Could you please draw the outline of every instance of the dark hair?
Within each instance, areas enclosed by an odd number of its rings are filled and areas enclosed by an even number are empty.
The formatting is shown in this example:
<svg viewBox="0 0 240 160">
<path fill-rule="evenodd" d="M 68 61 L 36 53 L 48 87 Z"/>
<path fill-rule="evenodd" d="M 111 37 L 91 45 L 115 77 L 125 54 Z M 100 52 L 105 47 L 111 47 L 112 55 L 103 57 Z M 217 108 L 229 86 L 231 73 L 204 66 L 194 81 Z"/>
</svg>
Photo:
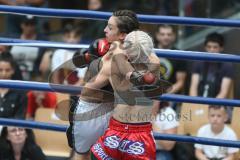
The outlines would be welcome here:
<svg viewBox="0 0 240 160">
<path fill-rule="evenodd" d="M 219 44 L 219 46 L 223 47 L 224 45 L 224 38 L 221 34 L 214 32 L 215 33 L 208 34 L 205 40 L 204 45 L 206 46 L 208 42 L 214 42 Z"/>
<path fill-rule="evenodd" d="M 117 26 L 120 32 L 123 33 L 129 33 L 135 30 L 138 30 L 139 28 L 139 24 L 136 13 L 130 10 L 119 10 L 114 12 L 113 11 L 113 16 L 116 17 L 117 17 Z"/>
<path fill-rule="evenodd" d="M 78 36 L 82 34 L 82 31 L 80 27 L 72 25 L 73 24 L 67 24 L 64 28 L 63 32 L 65 33 L 63 34 L 67 34 L 71 32 L 75 32 L 73 33 Z"/>
<path fill-rule="evenodd" d="M 209 107 L 209 111 L 211 109 L 218 110 L 222 108 L 226 111 L 227 111 L 227 106 L 215 105 L 210 105 Z"/>
<path fill-rule="evenodd" d="M 24 24 L 31 25 L 36 25 L 37 22 L 36 17 L 29 15 L 25 16 L 24 16 L 22 20 L 23 25 Z"/>
<path fill-rule="evenodd" d="M 0 138 L 2 139 L 2 142 L 0 142 L 5 144 L 0 144 L 7 149 L 11 149 L 11 144 L 9 140 L 7 140 L 8 131 L 6 126 L 4 126 L 1 132 Z M 27 136 L 25 142 L 24 147 L 28 148 L 27 146 L 29 145 L 36 144 L 35 139 L 35 137 L 32 130 L 30 129 L 25 129 Z"/>
<path fill-rule="evenodd" d="M 168 28 L 172 29 L 173 33 L 175 33 L 175 28 L 171 25 L 165 24 L 161 24 L 157 26 L 157 32 L 158 32 L 160 28 Z"/>
<path fill-rule="evenodd" d="M 159 105 L 159 109 L 158 112 L 161 112 L 161 110 L 169 106 L 171 104 L 167 101 L 160 101 Z"/>
<path fill-rule="evenodd" d="M 11 54 L 8 52 L 4 52 L 0 54 L 0 63 L 2 61 L 7 62 L 11 65 L 12 69 L 15 69 L 16 65 L 15 61 L 13 60 L 12 56 L 8 56 Z"/>
</svg>

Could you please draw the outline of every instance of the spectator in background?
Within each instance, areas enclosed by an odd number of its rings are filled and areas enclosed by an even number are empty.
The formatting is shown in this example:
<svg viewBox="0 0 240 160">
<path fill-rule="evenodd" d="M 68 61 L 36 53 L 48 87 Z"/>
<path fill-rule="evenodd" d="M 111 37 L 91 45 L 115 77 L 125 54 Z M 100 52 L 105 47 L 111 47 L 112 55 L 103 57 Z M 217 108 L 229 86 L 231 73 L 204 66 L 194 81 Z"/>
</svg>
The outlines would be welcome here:
<svg viewBox="0 0 240 160">
<path fill-rule="evenodd" d="M 236 141 L 237 139 L 236 135 L 232 129 L 226 125 L 225 124 L 228 118 L 226 107 L 222 106 L 209 106 L 209 112 L 208 114 L 209 124 L 202 126 L 198 131 L 197 137 L 212 138 Z M 238 152 L 240 150 L 237 148 L 230 148 L 218 146 L 214 146 L 198 144 L 195 144 L 195 149 L 196 147 L 195 154 L 198 160 L 213 160 L 211 159 L 219 160 L 224 159 L 229 160 L 233 160 L 234 158 L 234 154 Z"/>
<path fill-rule="evenodd" d="M 52 74 L 50 80 L 52 83 L 61 84 L 76 84 L 79 80 L 78 73 L 78 69 L 71 63 L 69 62 L 72 62 L 72 58 L 75 52 L 74 50 L 58 49 L 53 53 L 51 68 Z M 65 43 L 76 44 L 81 40 L 81 31 L 78 27 L 69 25 L 67 25 L 64 31 L 63 40 Z"/>
<path fill-rule="evenodd" d="M 27 101 L 26 93 L 24 91 L 14 90 L 6 88 L 0 88 L 0 117 L 5 118 L 18 118 L 22 119 L 25 118 L 26 113 Z M 11 58 L 7 58 L 3 56 L 0 56 L 0 79 L 7 80 L 11 80 L 14 73 L 14 63 L 12 59 Z"/>
<path fill-rule="evenodd" d="M 46 160 L 46 157 L 39 146 L 36 144 L 33 132 L 29 129 L 20 128 L 16 127 L 3 127 L 0 138 L 0 159 L 3 160 Z"/>
<path fill-rule="evenodd" d="M 14 63 L 15 68 L 14 69 L 14 73 L 12 77 L 13 80 L 21 80 L 23 79 L 21 71 L 19 66 L 13 59 L 13 57 L 9 51 L 9 47 L 7 46 L 0 45 L 0 55 L 4 57 L 12 59 Z"/>
<path fill-rule="evenodd" d="M 17 36 L 12 34 L 17 34 L 21 33 L 21 30 L 20 25 L 22 21 L 23 17 L 22 15 L 15 15 L 10 14 L 6 15 L 6 22 L 5 29 L 7 30 L 6 33 L 9 37 L 11 35 L 15 37 L 15 36 Z M 45 0 L 0 0 L 0 4 L 15 6 L 31 6 L 38 7 L 42 6 L 45 2 Z"/>
<path fill-rule="evenodd" d="M 88 0 L 88 10 L 100 10 L 102 7 L 102 1 L 100 0 Z"/>
<path fill-rule="evenodd" d="M 215 62 L 217 63 L 209 62 L 196 62 L 193 64 L 192 71 L 191 81 L 190 88 L 190 96 L 216 97 L 217 98 L 227 98 L 233 82 L 234 73 L 234 69 L 232 63 L 224 62 Z M 224 37 L 220 34 L 216 33 L 212 33 L 207 36 L 205 40 L 204 45 L 206 52 L 214 53 L 218 54 L 224 51 Z"/>
<path fill-rule="evenodd" d="M 56 94 L 54 92 L 50 92 L 34 91 L 29 91 L 27 94 L 28 100 L 27 107 L 27 111 L 26 118 L 29 119 L 34 119 L 36 110 L 41 107 L 48 108 L 54 108 L 56 107 L 57 99 Z M 43 82 L 43 78 L 40 76 L 38 76 L 33 79 L 33 80 L 39 82 Z"/>
<path fill-rule="evenodd" d="M 39 66 L 43 56 L 45 49 L 43 48 L 33 47 L 17 46 L 13 46 L 10 51 L 13 56 L 14 60 L 19 64 L 22 75 L 24 80 L 30 80 L 33 75 L 36 75 L 40 73 L 39 70 Z M 20 39 L 25 40 L 46 40 L 46 38 L 38 33 L 36 29 L 36 18 L 30 15 L 29 16 L 25 16 L 24 20 L 22 21 L 21 26 L 22 32 L 20 36 Z"/>
<path fill-rule="evenodd" d="M 100 38 L 105 37 L 104 33 L 103 31 L 106 25 L 106 23 L 105 21 L 97 20 L 88 20 L 85 25 L 87 26 L 84 28 L 88 28 L 83 32 L 82 40 L 84 43 L 88 43 L 91 42 L 96 39 Z M 103 8 L 102 0 L 88 0 L 88 10 L 96 11 L 100 11 L 104 9 Z"/>
<path fill-rule="evenodd" d="M 179 123 L 177 122 L 176 115 L 175 111 L 171 108 L 168 102 L 160 102 L 160 104 L 155 101 L 154 104 L 158 106 L 154 106 L 154 108 L 153 112 L 155 111 L 157 112 L 152 114 L 156 115 L 155 114 L 157 115 L 153 122 L 152 121 L 153 127 L 153 131 L 157 133 L 172 134 L 177 134 L 177 130 Z M 175 144 L 175 141 L 156 140 L 156 160 L 172 160 L 173 158 L 171 151 L 173 148 Z"/>
<path fill-rule="evenodd" d="M 167 80 L 173 84 L 172 88 L 170 92 L 171 93 L 176 93 L 178 94 L 182 92 L 183 91 L 186 78 L 187 75 L 186 62 L 179 60 L 163 58 L 161 58 L 161 63 L 160 61 L 161 67 L 161 72 L 163 76 L 164 79 Z M 169 25 L 159 25 L 157 31 L 155 35 L 156 41 L 156 46 L 154 47 L 161 49 L 176 49 L 174 46 L 174 45 L 176 38 L 176 34 L 173 27 Z"/>
<path fill-rule="evenodd" d="M 54 108 L 56 107 L 57 97 L 56 99 L 56 94 L 51 92 L 33 91 L 29 91 L 27 94 L 28 99 L 27 110 L 26 118 L 29 119 L 34 119 L 36 110 L 41 107 L 48 108 Z"/>
<path fill-rule="evenodd" d="M 174 44 L 176 40 L 176 34 L 174 30 L 173 26 L 167 25 L 160 25 L 157 27 L 157 31 L 155 35 L 156 41 L 156 47 L 160 48 L 161 49 L 176 49 L 174 45 Z"/>
</svg>

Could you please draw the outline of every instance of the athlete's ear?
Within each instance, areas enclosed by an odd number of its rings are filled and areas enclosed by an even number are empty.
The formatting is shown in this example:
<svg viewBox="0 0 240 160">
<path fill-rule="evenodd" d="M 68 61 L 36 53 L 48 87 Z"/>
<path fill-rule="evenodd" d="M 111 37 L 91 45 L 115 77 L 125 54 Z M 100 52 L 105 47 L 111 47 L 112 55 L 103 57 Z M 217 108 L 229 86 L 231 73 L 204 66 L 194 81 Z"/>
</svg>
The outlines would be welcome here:
<svg viewBox="0 0 240 160">
<path fill-rule="evenodd" d="M 127 35 L 127 33 L 120 33 L 119 38 L 121 42 L 122 40 L 122 43 Z"/>
</svg>

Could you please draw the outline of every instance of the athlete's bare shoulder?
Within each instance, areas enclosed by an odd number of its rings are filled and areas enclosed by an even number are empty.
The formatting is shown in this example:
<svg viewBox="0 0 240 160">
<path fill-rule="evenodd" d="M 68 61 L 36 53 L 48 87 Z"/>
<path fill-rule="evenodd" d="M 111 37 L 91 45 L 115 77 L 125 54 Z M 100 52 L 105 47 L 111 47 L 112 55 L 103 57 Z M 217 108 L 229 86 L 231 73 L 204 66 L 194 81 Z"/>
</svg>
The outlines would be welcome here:
<svg viewBox="0 0 240 160">
<path fill-rule="evenodd" d="M 154 53 L 153 53 L 149 55 L 149 59 L 151 63 L 158 64 L 160 65 L 160 60 L 156 54 Z"/>
<path fill-rule="evenodd" d="M 113 49 L 112 48 L 113 55 L 124 54 L 125 54 L 125 50 L 122 43 L 119 41 L 115 41 L 112 43 Z"/>
</svg>

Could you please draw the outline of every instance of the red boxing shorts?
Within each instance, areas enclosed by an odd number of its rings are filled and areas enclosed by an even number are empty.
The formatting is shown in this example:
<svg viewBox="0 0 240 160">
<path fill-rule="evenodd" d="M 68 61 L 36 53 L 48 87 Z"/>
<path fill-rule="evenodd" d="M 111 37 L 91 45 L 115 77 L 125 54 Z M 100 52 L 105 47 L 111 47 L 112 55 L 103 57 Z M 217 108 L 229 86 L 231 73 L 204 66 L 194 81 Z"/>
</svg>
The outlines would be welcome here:
<svg viewBox="0 0 240 160">
<path fill-rule="evenodd" d="M 91 147 L 91 151 L 95 157 L 99 160 L 155 160 L 156 158 L 156 149 L 154 140 L 152 132 L 152 127 L 151 123 L 141 124 L 125 124 L 111 118 L 109 124 L 109 128 L 106 130 L 104 135 L 100 137 L 98 141 Z"/>
</svg>

